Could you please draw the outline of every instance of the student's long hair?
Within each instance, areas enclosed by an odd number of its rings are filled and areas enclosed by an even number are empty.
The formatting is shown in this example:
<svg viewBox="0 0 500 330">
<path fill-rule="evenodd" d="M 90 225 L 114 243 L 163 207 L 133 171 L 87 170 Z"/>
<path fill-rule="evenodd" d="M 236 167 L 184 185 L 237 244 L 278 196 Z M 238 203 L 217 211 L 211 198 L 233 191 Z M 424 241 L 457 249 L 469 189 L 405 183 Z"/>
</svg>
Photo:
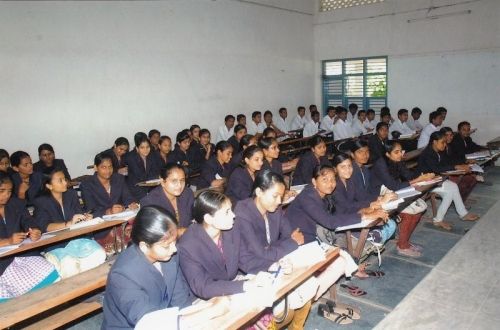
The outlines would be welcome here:
<svg viewBox="0 0 500 330">
<path fill-rule="evenodd" d="M 268 169 L 266 169 L 258 172 L 256 175 L 252 190 L 252 197 L 256 197 L 256 189 L 259 188 L 263 193 L 278 183 L 285 185 L 285 182 L 282 176 Z"/>
<path fill-rule="evenodd" d="M 23 151 L 15 151 L 10 157 L 10 162 L 12 167 L 16 166 L 16 167 L 20 165 L 21 161 L 26 158 L 30 158 L 30 156 L 27 152 Z"/>
<path fill-rule="evenodd" d="M 131 241 L 138 246 L 140 242 L 144 242 L 149 246 L 158 242 L 169 239 L 174 235 L 176 235 L 176 227 L 177 229 L 175 218 L 169 211 L 157 206 L 146 206 L 141 208 L 136 217 L 131 232 Z"/>
<path fill-rule="evenodd" d="M 168 178 L 171 173 L 176 169 L 178 169 L 182 171 L 185 175 L 187 179 L 187 175 L 186 170 L 182 165 L 175 163 L 168 163 L 168 164 L 161 168 L 160 171 L 160 178 L 164 180 Z"/>
<path fill-rule="evenodd" d="M 135 147 L 138 148 L 142 143 L 147 142 L 149 145 L 150 143 L 150 141 L 147 134 L 143 132 L 138 132 L 134 135 L 134 139 Z"/>
<path fill-rule="evenodd" d="M 335 168 L 341 163 L 346 160 L 350 160 L 352 161 L 350 156 L 348 154 L 344 153 L 338 153 L 333 157 L 332 162 L 332 164 Z"/>
<path fill-rule="evenodd" d="M 214 215 L 218 210 L 222 208 L 223 204 L 230 201 L 227 196 L 219 192 L 211 190 L 206 190 L 202 192 L 195 198 L 192 210 L 192 215 L 195 221 L 200 224 L 204 224 L 204 216 L 207 214 Z"/>
<path fill-rule="evenodd" d="M 258 152 L 262 152 L 262 149 L 260 148 L 256 145 L 252 145 L 252 146 L 247 147 L 243 152 L 242 160 L 241 161 L 240 166 L 244 168 L 247 166 L 245 160 L 245 159 L 249 159 Z"/>
<path fill-rule="evenodd" d="M 55 174 L 59 172 L 63 173 L 64 176 L 64 171 L 59 169 L 55 169 L 50 172 L 51 173 L 45 174 L 43 175 L 42 186 L 42 190 L 41 195 L 46 196 L 52 196 L 52 194 L 50 190 L 47 186 L 49 184 L 51 184 L 51 182 Z"/>
<path fill-rule="evenodd" d="M 391 154 L 390 153 L 395 150 L 398 146 L 402 146 L 400 142 L 392 140 L 385 143 L 384 146 L 385 154 L 384 152 L 383 159 L 385 160 L 388 170 L 389 173 L 394 179 L 399 180 L 401 176 L 402 165 L 403 166 L 404 166 L 404 162 L 396 162 L 391 160 L 387 155 L 387 153 Z"/>
<path fill-rule="evenodd" d="M 314 135 L 309 141 L 309 145 L 311 149 L 311 150 L 317 146 L 322 143 L 326 143 L 323 137 L 318 135 Z"/>
<path fill-rule="evenodd" d="M 243 136 L 240 141 L 240 149 L 242 150 L 249 146 L 251 142 L 252 139 L 254 139 L 254 136 L 250 134 L 247 134 Z"/>
<path fill-rule="evenodd" d="M 430 136 L 429 140 L 428 147 L 432 147 L 433 142 L 441 139 L 445 136 L 444 135 L 443 133 L 439 131 L 434 131 Z"/>
<path fill-rule="evenodd" d="M 112 148 L 120 146 L 127 146 L 127 152 L 130 146 L 128 139 L 124 137 L 118 137 L 115 141 L 113 146 Z"/>
<path fill-rule="evenodd" d="M 313 173 L 313 177 L 315 180 L 319 180 L 320 176 L 324 176 L 329 172 L 335 173 L 333 174 L 336 175 L 336 171 L 335 168 L 330 165 L 319 165 L 314 168 Z M 332 193 L 331 195 L 325 196 L 324 200 L 325 202 L 325 206 L 326 208 L 329 213 L 334 213 L 336 209 L 334 202 L 333 195 Z"/>
</svg>

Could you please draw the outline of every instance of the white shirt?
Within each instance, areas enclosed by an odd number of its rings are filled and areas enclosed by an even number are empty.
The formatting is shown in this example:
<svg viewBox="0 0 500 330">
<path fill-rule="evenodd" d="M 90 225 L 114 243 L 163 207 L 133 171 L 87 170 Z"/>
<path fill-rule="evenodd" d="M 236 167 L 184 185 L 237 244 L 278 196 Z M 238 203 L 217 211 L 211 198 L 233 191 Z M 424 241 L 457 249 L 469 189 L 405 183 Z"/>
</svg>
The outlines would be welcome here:
<svg viewBox="0 0 500 330">
<path fill-rule="evenodd" d="M 367 134 L 368 132 L 366 128 L 362 122 L 358 119 L 355 119 L 352 124 L 352 128 L 351 126 L 354 135 L 357 136 Z M 367 121 L 366 119 L 365 122 Z"/>
<path fill-rule="evenodd" d="M 303 137 L 309 137 L 317 134 L 319 130 L 319 128 L 320 122 L 316 123 L 312 120 L 310 120 L 305 126 L 303 132 Z"/>
<path fill-rule="evenodd" d="M 320 128 L 328 132 L 332 132 L 333 130 L 334 121 L 335 115 L 332 119 L 329 115 L 327 115 L 322 119 L 321 123 Z"/>
<path fill-rule="evenodd" d="M 379 121 L 376 119 L 374 119 L 371 121 L 367 119 L 366 119 L 364 123 L 363 123 L 365 128 L 368 129 L 370 129 L 371 127 L 372 131 L 371 131 L 374 135 L 376 131 L 376 125 L 377 125 Z"/>
<path fill-rule="evenodd" d="M 260 133 L 261 135 L 266 127 L 266 125 L 261 122 L 257 124 L 252 120 L 250 120 L 247 124 L 246 129 L 247 127 L 247 133 L 253 135 Z"/>
<path fill-rule="evenodd" d="M 416 131 L 419 130 L 421 131 L 423 129 L 423 125 L 418 121 L 420 120 L 414 120 L 413 117 L 410 116 L 410 117 L 407 122 L 408 127 L 411 129 Z"/>
<path fill-rule="evenodd" d="M 417 148 L 419 148 L 419 149 L 427 146 L 430 140 L 430 135 L 439 129 L 431 123 L 430 123 L 424 127 L 420 135 L 418 142 Z"/>
<path fill-rule="evenodd" d="M 285 122 L 287 121 L 280 116 L 278 116 L 274 122 L 274 125 L 280 130 L 284 133 L 286 133 L 290 130 L 287 123 Z"/>
<path fill-rule="evenodd" d="M 390 132 L 389 137 L 391 140 L 392 136 L 392 132 L 397 131 L 401 133 L 401 135 L 408 135 L 408 134 L 412 135 L 416 132 L 407 126 L 409 125 L 407 125 L 405 121 L 404 124 L 399 118 L 395 120 L 390 127 Z"/>
<path fill-rule="evenodd" d="M 345 122 L 341 119 L 339 119 L 334 125 L 333 130 L 334 138 L 335 140 L 339 140 L 353 137 L 354 135 L 353 130 L 352 132 L 351 124 L 346 121 Z"/>
<path fill-rule="evenodd" d="M 347 117 L 346 122 L 350 123 L 351 125 L 355 119 L 357 112 L 353 115 L 352 114 L 348 109 L 347 113 Z"/>
<path fill-rule="evenodd" d="M 220 142 L 221 141 L 227 141 L 234 133 L 234 127 L 232 127 L 229 131 L 225 125 L 223 125 L 219 127 L 216 139 L 216 143 Z"/>
<path fill-rule="evenodd" d="M 290 126 L 290 130 L 296 130 L 304 128 L 304 127 L 307 123 L 307 119 L 306 116 L 302 117 L 301 117 L 297 114 L 295 118 L 293 120 Z"/>
</svg>

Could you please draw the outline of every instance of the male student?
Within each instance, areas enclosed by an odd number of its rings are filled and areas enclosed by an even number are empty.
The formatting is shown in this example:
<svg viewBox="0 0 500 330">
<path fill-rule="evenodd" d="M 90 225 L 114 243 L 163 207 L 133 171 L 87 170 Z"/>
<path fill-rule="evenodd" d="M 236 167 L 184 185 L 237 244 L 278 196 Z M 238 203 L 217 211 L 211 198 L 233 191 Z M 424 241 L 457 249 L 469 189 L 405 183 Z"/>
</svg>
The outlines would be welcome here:
<svg viewBox="0 0 500 330">
<path fill-rule="evenodd" d="M 390 126 L 394 120 L 393 120 L 389 107 L 385 106 L 381 108 L 380 113 L 380 117 L 381 121 L 388 123 L 389 125 Z"/>
<path fill-rule="evenodd" d="M 312 114 L 314 111 L 318 111 L 317 108 L 318 107 L 314 104 L 311 104 L 309 107 L 309 112 L 306 116 L 307 118 L 307 122 L 309 122 L 312 118 Z"/>
<path fill-rule="evenodd" d="M 297 110 L 298 114 L 296 116 L 293 120 L 290 126 L 290 130 L 296 130 L 303 129 L 304 127 L 307 123 L 307 119 L 305 115 L 305 107 L 301 106 L 299 106 Z"/>
<path fill-rule="evenodd" d="M 334 139 L 337 140 L 345 139 L 350 138 L 354 136 L 353 132 L 351 128 L 351 124 L 347 121 L 347 111 L 348 110 L 343 107 L 339 106 L 336 110 L 336 115 L 338 119 L 334 125 L 333 128 Z"/>
<path fill-rule="evenodd" d="M 411 117 L 408 119 L 407 124 L 409 128 L 413 130 L 418 132 L 422 131 L 423 127 L 424 126 L 420 123 L 419 119 L 422 113 L 422 111 L 420 108 L 416 107 L 414 107 L 411 112 Z"/>
<path fill-rule="evenodd" d="M 238 114 L 236 118 L 237 124 L 238 124 L 242 125 L 246 127 L 246 116 L 243 114 Z"/>
<path fill-rule="evenodd" d="M 329 132 L 333 132 L 333 128 L 335 115 L 335 108 L 332 106 L 328 106 L 327 109 L 327 113 L 322 120 L 320 126 L 321 129 L 326 131 Z"/>
<path fill-rule="evenodd" d="M 234 128 L 235 117 L 232 115 L 228 115 L 225 117 L 225 121 L 224 125 L 220 126 L 217 133 L 216 142 L 219 142 L 224 140 L 227 141 L 234 133 L 233 126 Z"/>
<path fill-rule="evenodd" d="M 318 111 L 313 111 L 311 114 L 312 119 L 305 125 L 303 132 L 303 137 L 309 137 L 317 134 L 319 130 L 319 126 L 320 124 L 319 120 L 320 116 Z"/>
<path fill-rule="evenodd" d="M 352 126 L 352 130 L 355 136 L 363 135 L 368 133 L 368 129 L 364 126 L 364 122 L 368 119 L 366 119 L 366 111 L 364 110 L 359 110 L 357 113 L 357 118 L 353 120 Z"/>
<path fill-rule="evenodd" d="M 390 131 L 389 136 L 390 138 L 392 136 L 392 132 L 398 132 L 402 135 L 411 135 L 415 134 L 415 131 L 410 128 L 407 124 L 408 116 L 408 110 L 406 109 L 400 109 L 398 112 L 398 118 L 394 121 L 390 127 Z"/>
<path fill-rule="evenodd" d="M 428 144 L 430 139 L 430 135 L 434 132 L 439 130 L 439 128 L 442 124 L 443 120 L 443 116 L 437 111 L 434 111 L 429 114 L 429 124 L 426 125 L 423 129 L 420 135 L 417 146 L 418 149 L 426 147 Z"/>
<path fill-rule="evenodd" d="M 287 113 L 287 109 L 283 107 L 279 109 L 279 115 L 276 119 L 274 125 L 275 123 L 276 128 L 277 128 L 281 131 L 286 134 L 290 130 L 287 121 L 286 123 Z"/>
<path fill-rule="evenodd" d="M 357 116 L 358 106 L 356 103 L 350 103 L 348 107 L 349 111 L 347 115 L 347 122 L 348 122 L 352 125 Z"/>
<path fill-rule="evenodd" d="M 471 127 L 470 123 L 466 121 L 463 121 L 458 124 L 458 132 L 454 136 L 452 141 L 450 145 L 457 160 L 462 164 L 466 162 L 466 154 L 468 154 L 480 151 L 486 148 L 475 143 L 470 136 L 471 131 Z"/>
<path fill-rule="evenodd" d="M 443 123 L 445 121 L 447 114 L 447 109 L 441 106 L 442 107 L 438 107 L 436 110 L 442 117 L 442 121 Z M 439 130 L 442 126 L 442 123 L 441 124 L 438 128 Z"/>
<path fill-rule="evenodd" d="M 377 124 L 379 121 L 375 119 L 375 111 L 372 109 L 368 109 L 366 113 L 366 119 L 367 119 L 364 124 L 365 128 L 370 132 L 375 133 L 375 129 Z"/>
<path fill-rule="evenodd" d="M 262 115 L 260 111 L 254 111 L 252 114 L 252 118 L 250 122 L 249 122 L 247 126 L 247 130 L 248 134 L 254 135 L 258 134 L 262 134 L 265 128 L 266 128 L 265 124 L 262 123 Z"/>
</svg>

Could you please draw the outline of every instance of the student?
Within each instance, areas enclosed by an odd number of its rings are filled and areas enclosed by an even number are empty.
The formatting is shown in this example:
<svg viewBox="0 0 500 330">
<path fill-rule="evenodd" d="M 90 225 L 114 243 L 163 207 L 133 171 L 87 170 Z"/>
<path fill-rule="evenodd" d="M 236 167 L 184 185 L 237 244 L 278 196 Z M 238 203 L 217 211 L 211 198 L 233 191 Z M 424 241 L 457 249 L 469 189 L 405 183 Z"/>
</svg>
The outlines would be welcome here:
<svg viewBox="0 0 500 330">
<path fill-rule="evenodd" d="M 191 138 L 189 132 L 190 131 L 186 129 L 177 133 L 175 146 L 169 158 L 169 163 L 174 163 L 187 168 L 191 168 L 191 164 L 189 162 L 188 155 L 187 153 L 191 144 Z"/>
<path fill-rule="evenodd" d="M 298 113 L 291 123 L 290 126 L 290 130 L 299 130 L 304 128 L 304 127 L 307 123 L 307 118 L 305 115 L 305 109 L 303 106 L 299 106 L 297 110 Z"/>
<path fill-rule="evenodd" d="M 157 160 L 157 168 L 161 168 L 165 166 L 169 163 L 169 156 L 172 150 L 172 145 L 171 138 L 165 135 L 160 137 L 158 146 L 158 150 L 155 151 L 155 155 Z"/>
<path fill-rule="evenodd" d="M 414 107 L 411 112 L 411 117 L 408 119 L 407 124 L 409 128 L 413 130 L 418 132 L 422 131 L 423 127 L 423 126 L 419 121 L 419 119 L 422 113 L 422 111 L 420 108 L 416 107 Z"/>
<path fill-rule="evenodd" d="M 357 194 L 359 194 L 361 199 L 374 200 L 380 195 L 380 191 L 373 193 L 370 189 L 371 175 L 371 171 L 367 167 L 370 155 L 368 145 L 365 141 L 361 140 L 357 140 L 352 142 L 350 149 L 351 156 L 352 160 L 352 165 L 353 171 L 351 179 L 350 179 L 354 185 L 357 189 Z"/>
<path fill-rule="evenodd" d="M 243 114 L 238 114 L 236 118 L 237 124 L 242 125 L 246 127 L 246 116 Z"/>
<path fill-rule="evenodd" d="M 319 112 L 315 111 L 311 113 L 311 119 L 305 126 L 303 132 L 303 137 L 310 137 L 316 135 L 317 133 L 318 135 L 320 122 L 319 121 L 320 117 Z"/>
<path fill-rule="evenodd" d="M 55 169 L 52 173 L 48 174 L 44 182 L 45 191 L 41 196 L 35 199 L 34 204 L 35 208 L 34 212 L 34 216 L 38 223 L 42 232 L 52 231 L 65 228 L 79 222 L 92 219 L 92 215 L 84 213 L 76 191 L 72 189 L 67 189 L 67 180 L 62 170 Z"/>
<path fill-rule="evenodd" d="M 113 168 L 114 172 L 125 175 L 128 171 L 125 159 L 125 155 L 129 152 L 129 140 L 124 137 L 120 137 L 115 140 L 113 147 L 102 152 L 109 154 L 112 158 Z"/>
<path fill-rule="evenodd" d="M 239 124 L 235 126 L 234 131 L 234 135 L 226 141 L 229 142 L 233 148 L 233 152 L 236 153 L 240 152 L 240 144 L 241 138 L 247 134 L 247 130 L 245 126 Z"/>
<path fill-rule="evenodd" d="M 431 134 L 439 130 L 439 128 L 442 124 L 443 120 L 442 114 L 441 116 L 439 112 L 435 111 L 429 114 L 429 122 L 430 123 L 425 126 L 420 134 L 418 141 L 417 147 L 418 149 L 426 147 L 429 143 L 429 139 Z"/>
<path fill-rule="evenodd" d="M 370 163 L 372 163 L 385 154 L 385 145 L 388 141 L 389 124 L 383 122 L 379 122 L 376 127 L 376 134 L 372 135 L 368 141 L 368 145 L 370 153 Z"/>
<path fill-rule="evenodd" d="M 33 169 L 35 172 L 39 172 L 46 175 L 52 172 L 56 169 L 59 169 L 63 171 L 68 182 L 71 178 L 69 174 L 66 166 L 63 159 L 55 159 L 55 153 L 53 147 L 49 144 L 43 142 L 38 148 L 39 161 L 33 164 Z"/>
<path fill-rule="evenodd" d="M 262 149 L 264 156 L 262 170 L 268 169 L 278 174 L 283 175 L 282 162 L 278 161 L 280 149 L 279 148 L 278 141 L 274 138 L 263 138 L 258 142 L 258 146 Z"/>
<path fill-rule="evenodd" d="M 247 124 L 247 128 L 248 134 L 255 135 L 264 133 L 263 132 L 263 130 L 267 127 L 261 122 L 262 120 L 262 116 L 260 111 L 254 111 L 252 114 L 252 118 L 250 122 Z"/>
<path fill-rule="evenodd" d="M 346 121 L 350 124 L 352 125 L 353 121 L 357 118 L 356 114 L 358 110 L 358 105 L 355 103 L 351 103 L 350 105 L 349 103 L 348 110 L 349 110 L 347 116 Z"/>
<path fill-rule="evenodd" d="M 127 208 L 136 210 L 139 206 L 129 190 L 122 175 L 114 173 L 112 159 L 109 153 L 102 152 L 94 157 L 94 168 L 95 172 L 93 176 L 87 179 L 83 180 L 80 186 L 82 196 L 87 212 L 91 213 L 96 217 L 100 217 L 104 215 L 119 213 L 123 211 Z"/>
<path fill-rule="evenodd" d="M 364 124 L 365 128 L 370 132 L 375 133 L 376 126 L 378 123 L 378 122 L 375 118 L 375 111 L 372 109 L 368 109 L 366 113 L 366 117 L 367 119 Z"/>
<path fill-rule="evenodd" d="M 200 131 L 201 129 L 199 125 L 195 124 L 194 124 L 190 126 L 189 130 L 192 144 L 195 143 L 200 143 Z"/>
<path fill-rule="evenodd" d="M 271 127 L 267 127 L 263 132 L 261 137 L 259 138 L 277 138 L 278 135 L 275 130 Z"/>
<path fill-rule="evenodd" d="M 200 143 L 204 149 L 205 151 L 205 159 L 209 159 L 214 155 L 215 151 L 215 146 L 211 141 L 211 134 L 209 130 L 207 129 L 201 129 L 200 132 Z"/>
<path fill-rule="evenodd" d="M 5 149 L 0 149 L 0 173 L 6 173 L 4 174 L 12 175 L 14 172 L 10 166 L 10 157 L 8 153 Z"/>
<path fill-rule="evenodd" d="M 233 153 L 231 160 L 229 164 L 227 175 L 228 178 L 235 168 L 237 168 L 241 163 L 243 159 L 243 153 L 246 148 L 252 145 L 257 145 L 257 140 L 255 136 L 247 134 L 248 135 L 243 136 L 241 140 L 240 141 L 240 150 L 242 150 L 238 153 Z"/>
<path fill-rule="evenodd" d="M 221 140 L 225 140 L 227 141 L 234 133 L 233 128 L 235 120 L 235 117 L 232 115 L 227 115 L 224 120 L 224 125 L 220 126 L 216 137 L 216 142 L 223 141 Z"/>
<path fill-rule="evenodd" d="M 190 144 L 186 153 L 188 163 L 190 164 L 190 168 L 191 174 L 198 173 L 201 169 L 202 164 L 208 159 L 206 150 L 200 141 L 200 127 L 196 124 L 191 126 L 188 132 L 190 139 Z"/>
<path fill-rule="evenodd" d="M 391 124 L 390 128 L 390 132 L 389 136 L 392 136 L 392 133 L 397 131 L 398 132 L 402 135 L 411 135 L 415 134 L 415 131 L 410 128 L 407 124 L 408 116 L 408 110 L 406 109 L 400 109 L 398 112 L 398 118 Z"/>
<path fill-rule="evenodd" d="M 232 157 L 233 152 L 233 148 L 231 144 L 227 141 L 220 141 L 215 148 L 216 152 L 215 156 L 214 156 L 202 165 L 201 174 L 197 187 L 199 189 L 211 187 L 216 188 L 222 188 L 226 181 L 227 175 L 229 168 L 229 163 Z"/>
<path fill-rule="evenodd" d="M 238 201 L 250 197 L 255 177 L 257 172 L 260 171 L 263 165 L 263 160 L 264 156 L 262 150 L 256 146 L 250 146 L 245 149 L 242 158 L 242 162 L 239 167 L 234 169 L 229 178 L 226 191 L 226 195 L 230 198 L 232 203 L 234 204 Z"/>
<path fill-rule="evenodd" d="M 380 117 L 382 122 L 387 122 L 390 126 L 394 120 L 393 120 L 389 107 L 385 106 L 381 108 L 380 113 Z"/>
<path fill-rule="evenodd" d="M 309 144 L 311 149 L 302 155 L 300 157 L 293 175 L 292 184 L 295 185 L 307 184 L 311 182 L 312 177 L 314 168 L 320 165 L 326 165 L 330 163 L 326 155 L 326 144 L 324 140 L 321 136 L 314 136 L 309 140 Z"/>
<path fill-rule="evenodd" d="M 327 109 L 327 113 L 323 118 L 320 125 L 320 128 L 328 132 L 333 132 L 333 128 L 335 116 L 335 108 L 332 106 L 328 106 Z"/>
<path fill-rule="evenodd" d="M 274 124 L 273 119 L 273 115 L 271 111 L 270 110 L 266 110 L 264 113 L 264 124 L 266 127 L 266 129 L 272 129 L 275 133 L 275 137 L 284 135 L 288 132 L 286 131 L 282 131 Z M 264 131 L 263 134 L 264 136 Z"/>
<path fill-rule="evenodd" d="M 43 176 L 41 173 L 33 171 L 33 166 L 30 155 L 23 151 L 16 151 L 11 155 L 10 160 L 11 165 L 14 172 L 11 177 L 14 186 L 13 191 L 15 196 L 21 200 L 25 200 L 28 204 L 32 204 L 34 202 L 35 198 L 39 196 L 43 189 L 42 180 L 43 182 Z"/>
<path fill-rule="evenodd" d="M 186 190 L 186 176 L 184 168 L 180 165 L 174 163 L 170 163 L 160 171 L 161 184 L 150 192 L 147 196 L 143 197 L 140 201 L 141 206 L 146 206 L 151 205 L 158 206 L 166 210 L 175 216 L 176 223 L 180 234 L 192 223 L 192 209 L 194 198 L 192 190 L 188 188 Z"/>
<path fill-rule="evenodd" d="M 466 155 L 472 153 L 480 151 L 486 149 L 486 148 L 479 145 L 474 142 L 470 136 L 471 128 L 470 122 L 463 121 L 458 124 L 458 131 L 454 136 L 452 141 L 450 145 L 456 158 L 458 162 L 462 163 L 466 163 Z"/>
<path fill-rule="evenodd" d="M 132 244 L 118 256 L 108 275 L 103 305 L 104 320 L 101 329 L 133 329 L 145 314 L 172 307 L 182 308 L 188 306 L 193 302 L 194 298 L 186 282 L 179 265 L 179 259 L 176 253 L 176 245 L 177 230 L 173 216 L 166 211 L 158 207 L 148 206 L 141 209 L 137 215 L 131 233 Z M 165 328 L 176 328 L 177 314 L 173 320 L 166 318 L 162 321 Z"/>
<path fill-rule="evenodd" d="M 450 223 L 443 221 L 445 215 L 452 202 L 455 204 L 455 209 L 463 221 L 475 221 L 479 219 L 478 215 L 472 213 L 468 213 L 463 203 L 458 186 L 453 182 L 449 180 L 445 180 L 440 187 L 435 188 L 431 191 L 436 193 L 442 197 L 442 201 L 438 208 L 436 216 L 433 220 L 433 224 L 437 227 L 447 230 L 451 230 L 452 227 Z M 418 172 L 423 173 L 435 173 L 437 176 L 444 172 L 455 169 L 448 164 L 442 164 L 440 155 L 444 150 L 446 146 L 445 136 L 440 132 L 438 131 L 431 134 L 430 137 L 428 146 L 424 149 L 418 160 Z"/>
<path fill-rule="evenodd" d="M 141 187 L 137 185 L 138 183 L 153 179 L 158 179 L 159 173 L 158 162 L 154 159 L 156 158 L 151 151 L 150 142 L 146 134 L 142 132 L 139 132 L 134 135 L 135 149 L 126 155 L 126 161 L 128 169 L 128 175 L 126 181 L 130 191 L 136 200 L 138 200 L 145 196 L 149 190 L 148 187 Z"/>
<path fill-rule="evenodd" d="M 283 107 L 281 108 L 280 108 L 278 112 L 279 116 L 278 117 L 275 121 L 275 125 L 279 130 L 285 134 L 287 134 L 290 129 L 288 123 L 286 122 L 287 116 L 287 109 Z"/>
<path fill-rule="evenodd" d="M 364 124 L 366 120 L 366 111 L 364 110 L 359 110 L 357 113 L 357 117 L 354 121 L 353 119 L 352 128 L 353 134 L 356 136 L 363 135 L 367 134 L 369 132 L 365 126 Z"/>
<path fill-rule="evenodd" d="M 444 122 L 446 118 L 447 114 L 447 109 L 443 107 L 439 107 L 435 110 L 442 116 L 443 122 Z M 442 126 L 437 127 L 440 129 L 441 127 Z"/>
<path fill-rule="evenodd" d="M 347 110 L 343 107 L 339 106 L 336 110 L 336 115 L 338 119 L 335 123 L 333 127 L 333 131 L 334 139 L 336 140 L 340 140 L 344 139 L 351 138 L 355 135 L 354 134 L 351 127 L 351 123 L 347 121 Z"/>
<path fill-rule="evenodd" d="M 158 150 L 159 146 L 159 141 L 161 134 L 157 129 L 153 129 L 149 131 L 148 136 L 151 146 L 153 150 Z"/>
<path fill-rule="evenodd" d="M 307 119 L 310 120 L 312 119 L 312 116 L 311 116 L 314 111 L 318 111 L 319 112 L 316 105 L 315 104 L 311 104 L 310 106 L 309 104 L 309 114 L 307 115 Z"/>
</svg>

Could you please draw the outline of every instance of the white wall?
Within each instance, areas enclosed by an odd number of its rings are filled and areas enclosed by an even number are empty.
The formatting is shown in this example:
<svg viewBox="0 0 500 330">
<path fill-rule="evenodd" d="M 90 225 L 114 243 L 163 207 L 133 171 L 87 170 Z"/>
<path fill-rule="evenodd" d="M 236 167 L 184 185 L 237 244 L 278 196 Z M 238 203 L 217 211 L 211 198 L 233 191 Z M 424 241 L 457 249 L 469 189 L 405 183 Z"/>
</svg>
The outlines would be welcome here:
<svg viewBox="0 0 500 330">
<path fill-rule="evenodd" d="M 470 119 L 472 126 L 480 128 L 474 138 L 483 143 L 499 135 L 498 123 L 500 119 L 500 0 L 467 1 L 463 0 L 387 0 L 382 3 L 317 14 L 315 18 L 314 32 L 315 42 L 315 92 L 317 103 L 321 100 L 321 60 L 343 58 L 388 55 L 388 104 L 395 113 L 399 108 L 419 106 L 424 110 L 424 121 L 429 113 L 439 106 L 445 106 L 450 112 L 445 124 L 455 129 L 459 120 Z M 433 20 L 425 17 L 439 16 Z M 438 8 L 429 10 L 430 5 Z M 461 13 L 470 10 L 470 14 Z"/>
<path fill-rule="evenodd" d="M 224 0 L 174 0 L 162 2 L 0 2 L 0 108 L 2 113 L 1 146 L 11 152 L 19 149 L 28 151 L 36 162 L 36 147 L 43 142 L 51 143 L 56 150 L 56 155 L 65 159 L 73 177 L 87 172 L 84 167 L 91 162 L 95 153 L 109 147 L 116 137 L 123 135 L 131 140 L 135 132 L 156 128 L 174 138 L 177 132 L 195 122 L 215 132 L 226 114 L 249 113 L 255 110 L 277 110 L 281 105 L 292 109 L 311 102 L 314 92 L 313 63 L 313 16 L 299 11 L 309 8 L 299 0 L 290 2 L 275 0 L 273 5 L 291 9 L 285 10 L 245 2 Z"/>
</svg>

